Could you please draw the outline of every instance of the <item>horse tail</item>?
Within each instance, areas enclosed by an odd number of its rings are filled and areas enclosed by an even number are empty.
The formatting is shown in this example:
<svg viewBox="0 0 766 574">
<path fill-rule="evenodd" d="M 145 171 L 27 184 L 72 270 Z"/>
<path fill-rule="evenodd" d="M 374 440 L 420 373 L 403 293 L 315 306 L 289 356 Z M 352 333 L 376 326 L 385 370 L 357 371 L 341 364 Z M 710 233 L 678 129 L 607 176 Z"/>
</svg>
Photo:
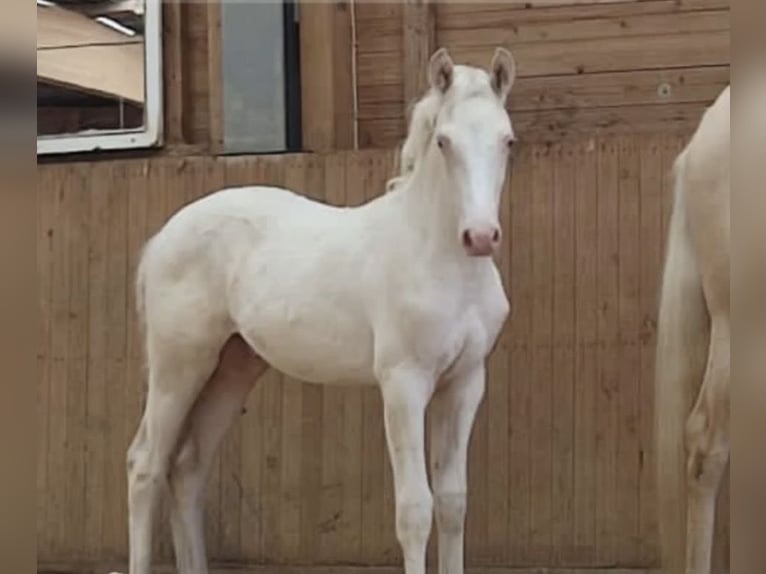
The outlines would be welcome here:
<svg viewBox="0 0 766 574">
<path fill-rule="evenodd" d="M 661 283 L 655 369 L 655 438 L 657 450 L 658 517 L 663 569 L 668 574 L 683 574 L 685 570 L 686 538 L 686 475 L 685 430 L 694 395 L 699 388 L 704 374 L 709 341 L 709 316 L 689 234 L 685 209 L 684 186 L 686 155 L 684 150 L 674 164 L 674 200 L 668 233 L 663 275 Z"/>
</svg>

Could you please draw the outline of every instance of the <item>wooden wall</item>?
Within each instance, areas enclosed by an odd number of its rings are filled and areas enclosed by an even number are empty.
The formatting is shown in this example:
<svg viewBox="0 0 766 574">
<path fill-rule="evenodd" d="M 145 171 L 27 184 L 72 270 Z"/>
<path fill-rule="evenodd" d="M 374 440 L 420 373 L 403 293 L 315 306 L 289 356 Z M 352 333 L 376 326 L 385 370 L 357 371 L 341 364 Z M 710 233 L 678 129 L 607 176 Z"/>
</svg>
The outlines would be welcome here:
<svg viewBox="0 0 766 574">
<path fill-rule="evenodd" d="M 651 438 L 654 311 L 669 197 L 665 173 L 702 110 L 728 79 L 728 0 L 530 0 L 492 5 L 445 2 L 429 8 L 427 42 L 447 45 L 456 59 L 486 65 L 496 43 L 512 47 L 521 71 L 511 102 L 512 117 L 522 140 L 503 212 L 507 243 L 499 260 L 515 311 L 490 362 L 490 388 L 476 427 L 471 450 L 467 556 L 470 564 L 503 567 L 656 568 L 657 562 Z M 405 19 L 420 3 L 366 2 L 308 3 L 315 11 L 302 31 L 303 49 L 319 66 L 302 70 L 305 91 L 327 81 L 322 66 L 332 60 L 333 88 L 323 87 L 303 132 L 309 146 L 329 153 L 268 157 L 216 158 L 220 136 L 220 91 L 215 64 L 220 40 L 216 4 L 167 0 L 164 13 L 165 147 L 157 152 L 46 158 L 39 167 L 38 259 L 45 334 L 38 355 L 43 374 L 39 382 L 38 517 L 40 570 L 83 571 L 126 561 L 125 452 L 140 415 L 144 393 L 140 346 L 135 325 L 132 277 L 141 243 L 180 205 L 227 183 L 280 183 L 333 203 L 358 203 L 377 194 L 395 166 L 394 147 L 404 134 L 405 96 L 417 73 L 403 67 L 417 41 Z M 271 373 L 249 398 L 248 411 L 227 438 L 210 485 L 207 508 L 209 549 L 213 562 L 243 565 L 255 563 L 391 565 L 399 562 L 393 527 L 393 496 L 377 392 L 309 387 Z M 169 530 L 164 526 L 156 546 L 162 562 L 171 562 Z M 331 151 L 354 147 L 354 129 L 363 151 Z M 359 113 L 349 117 L 355 89 Z M 663 81 L 671 87 L 669 94 L 657 95 Z M 332 23 L 332 43 L 321 25 Z"/>
<path fill-rule="evenodd" d="M 498 3 L 435 1 L 429 12 L 435 37 L 429 40 L 433 48 L 446 45 L 456 62 L 488 66 L 495 46 L 504 46 L 512 50 L 518 62 L 518 80 L 509 102 L 513 120 L 520 137 L 529 140 L 555 140 L 565 137 L 594 134 L 687 131 L 728 81 L 730 56 L 729 0 L 510 0 Z M 405 6 L 423 3 L 419 0 L 406 2 L 360 2 L 356 4 L 358 123 L 360 147 L 386 147 L 397 144 L 405 131 L 406 77 L 414 71 L 405 64 L 413 36 Z"/>
<path fill-rule="evenodd" d="M 387 2 L 364 0 L 325 2 L 301 1 L 301 79 L 304 104 L 302 113 L 304 149 L 314 151 L 362 148 L 390 148 L 400 143 L 413 84 L 424 84 L 424 59 L 438 46 L 447 46 L 456 61 L 488 67 L 495 46 L 504 45 L 514 52 L 520 70 L 509 104 L 516 131 L 526 141 L 552 141 L 593 135 L 688 132 L 729 79 L 730 49 L 730 0 L 509 0 L 499 3 L 414 0 Z M 203 3 L 166 0 L 164 16 L 166 147 L 161 153 L 175 155 L 218 153 L 221 135 L 220 58 L 220 19 L 217 2 Z"/>
<path fill-rule="evenodd" d="M 490 382 L 471 445 L 467 556 L 470 564 L 505 566 L 653 567 L 657 562 L 652 471 L 652 372 L 657 284 L 670 197 L 665 176 L 683 138 L 659 135 L 521 145 L 502 209 L 507 240 L 499 260 L 514 311 L 490 364 Z M 38 259 L 45 334 L 38 355 L 43 375 L 39 383 L 38 516 L 40 562 L 68 571 L 82 564 L 125 563 L 127 542 L 125 452 L 139 419 L 144 393 L 140 343 L 137 338 L 132 281 L 141 243 L 179 206 L 224 184 L 280 183 L 332 203 L 356 204 L 381 192 L 384 180 L 393 173 L 394 152 L 372 151 L 256 158 L 173 157 L 48 165 L 39 167 Z M 375 390 L 308 387 L 271 372 L 250 397 L 247 412 L 228 436 L 211 480 L 207 508 L 210 557 L 216 562 L 390 565 L 400 560 L 394 536 L 391 474 L 385 450 L 380 400 Z M 165 525 L 157 542 L 161 562 L 171 561 L 170 536 Z"/>
</svg>

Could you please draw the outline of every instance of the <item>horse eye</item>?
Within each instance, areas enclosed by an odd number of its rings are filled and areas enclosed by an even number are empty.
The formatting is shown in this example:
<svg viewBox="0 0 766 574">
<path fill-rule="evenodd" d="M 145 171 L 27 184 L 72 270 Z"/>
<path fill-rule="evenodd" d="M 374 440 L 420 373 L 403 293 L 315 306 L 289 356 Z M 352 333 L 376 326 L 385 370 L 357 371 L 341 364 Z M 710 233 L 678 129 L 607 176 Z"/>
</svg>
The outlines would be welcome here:
<svg viewBox="0 0 766 574">
<path fill-rule="evenodd" d="M 506 146 L 509 150 L 513 148 L 515 143 L 515 139 L 510 136 L 509 135 L 506 139 Z"/>
<path fill-rule="evenodd" d="M 449 144 L 449 140 L 447 136 L 443 134 L 439 134 L 437 137 L 437 144 L 440 149 L 444 149 Z"/>
</svg>

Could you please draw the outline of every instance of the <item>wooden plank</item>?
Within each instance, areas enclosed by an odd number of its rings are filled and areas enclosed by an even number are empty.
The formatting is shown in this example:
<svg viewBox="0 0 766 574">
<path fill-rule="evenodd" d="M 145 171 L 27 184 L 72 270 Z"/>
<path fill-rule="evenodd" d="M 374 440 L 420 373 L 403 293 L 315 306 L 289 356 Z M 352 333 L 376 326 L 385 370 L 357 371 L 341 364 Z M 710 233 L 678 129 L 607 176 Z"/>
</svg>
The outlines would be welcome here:
<svg viewBox="0 0 766 574">
<path fill-rule="evenodd" d="M 577 143 L 574 199 L 576 215 L 575 248 L 577 267 L 575 306 L 576 320 L 575 345 L 576 392 L 574 397 L 575 423 L 574 436 L 576 461 L 575 465 L 574 488 L 576 495 L 574 503 L 574 563 L 582 565 L 595 563 L 596 529 L 596 502 L 599 496 L 595 465 L 595 451 L 597 438 L 595 403 L 598 390 L 597 377 L 598 343 L 598 215 L 597 211 L 598 199 L 597 151 L 595 141 L 589 139 Z"/>
<path fill-rule="evenodd" d="M 514 112 L 571 108 L 578 109 L 596 107 L 615 107 L 658 104 L 667 105 L 694 102 L 712 102 L 723 87 L 729 83 L 730 70 L 728 65 L 706 66 L 675 69 L 643 70 L 622 72 L 609 72 L 571 76 L 557 76 L 530 78 L 522 78 L 515 84 L 510 97 L 509 106 Z"/>
<path fill-rule="evenodd" d="M 554 233 L 553 244 L 553 312 L 554 321 L 552 337 L 553 348 L 552 461 L 552 480 L 553 486 L 552 509 L 553 523 L 552 542 L 554 550 L 551 563 L 558 565 L 570 564 L 572 556 L 574 521 L 574 502 L 577 495 L 574 489 L 574 406 L 575 402 L 574 369 L 575 306 L 574 301 L 576 266 L 575 237 L 575 186 L 577 169 L 574 156 L 576 145 L 569 144 L 555 147 L 552 158 L 554 175 L 553 210 Z"/>
<path fill-rule="evenodd" d="M 349 1 L 345 0 L 336 3 L 314 2 L 303 0 L 300 5 L 301 66 L 303 145 L 306 150 L 321 151 L 354 147 L 354 126 L 351 37 L 351 23 Z"/>
<path fill-rule="evenodd" d="M 616 548 L 617 555 L 627 563 L 634 563 L 639 560 L 639 513 L 638 509 L 639 443 L 638 433 L 639 415 L 639 379 L 640 357 L 638 345 L 639 317 L 639 267 L 641 247 L 639 242 L 640 198 L 640 154 L 634 138 L 623 138 L 619 143 L 618 155 L 619 169 L 619 305 L 618 310 L 619 324 L 619 377 L 618 390 L 619 430 L 617 440 L 617 464 L 616 489 L 618 493 L 616 510 L 620 520 L 619 535 Z"/>
<path fill-rule="evenodd" d="M 426 69 L 429 59 L 435 48 L 436 30 L 435 5 L 429 0 L 404 0 L 402 22 L 402 40 L 403 92 L 404 105 L 408 107 L 427 90 L 428 84 Z"/>
<path fill-rule="evenodd" d="M 86 555 L 91 559 L 97 558 L 103 545 L 104 529 L 106 525 L 102 509 L 106 504 L 106 484 L 105 475 L 107 444 L 109 424 L 106 414 L 108 396 L 107 389 L 107 351 L 106 346 L 109 330 L 107 303 L 108 259 L 110 255 L 108 247 L 109 204 L 110 184 L 114 174 L 110 164 L 99 164 L 89 170 L 91 185 L 86 187 L 90 198 L 90 210 L 80 216 L 89 221 L 90 233 L 88 243 L 85 247 L 88 259 L 88 359 L 85 427 L 87 435 L 86 451 L 87 457 L 85 464 L 89 470 L 84 477 L 84 488 L 88 494 L 88 501 L 85 522 Z"/>
<path fill-rule="evenodd" d="M 383 20 L 396 21 L 401 22 L 401 16 L 403 9 L 403 3 L 365 1 L 361 1 L 355 3 L 355 9 L 356 19 L 359 23 L 371 21 L 379 22 Z"/>
<path fill-rule="evenodd" d="M 180 1 L 168 1 L 163 3 L 162 21 L 163 31 L 163 74 L 164 78 L 163 91 L 165 125 L 164 130 L 166 140 L 169 145 L 180 143 L 184 141 L 183 125 L 184 101 L 183 63 L 183 40 L 182 11 Z"/>
<path fill-rule="evenodd" d="M 357 53 L 373 53 L 390 55 L 392 53 L 401 53 L 403 46 L 402 42 L 403 36 L 403 27 L 402 14 L 395 18 L 386 18 L 364 19 L 359 16 L 364 13 L 363 8 L 366 4 L 355 4 L 356 21 Z"/>
<path fill-rule="evenodd" d="M 510 318 L 509 318 L 488 361 L 488 375 L 486 396 L 488 425 L 487 444 L 488 465 L 485 471 L 488 496 L 486 554 L 489 562 L 493 564 L 506 564 L 508 551 L 509 479 L 509 399 L 510 375 L 509 362 L 511 339 Z M 500 209 L 500 218 L 503 237 L 501 250 L 497 262 L 506 295 L 510 299 L 512 295 L 510 291 L 510 252 L 513 247 L 511 240 L 511 218 L 512 170 L 513 158 L 511 158 L 508 178 L 504 187 Z M 478 486 L 469 484 L 469 489 Z M 511 300 L 511 307 L 516 303 Z"/>
<path fill-rule="evenodd" d="M 106 401 L 103 424 L 104 440 L 106 450 L 104 476 L 104 501 L 100 509 L 102 516 L 101 521 L 104 526 L 101 554 L 107 553 L 115 555 L 122 551 L 127 533 L 127 520 L 115 520 L 115 503 L 122 510 L 127 499 L 127 488 L 125 458 L 127 445 L 124 441 L 126 404 L 120 393 L 114 394 L 115 389 L 125 390 L 127 379 L 128 292 L 131 286 L 128 270 L 128 213 L 129 189 L 134 162 L 119 162 L 106 172 L 107 179 L 98 181 L 98 185 L 107 189 L 107 220 L 106 247 L 107 251 L 105 292 L 106 296 L 106 386 Z M 124 515 L 124 510 L 116 515 Z"/>
<path fill-rule="evenodd" d="M 657 526 L 655 513 L 654 446 L 654 351 L 656 347 L 656 334 L 657 306 L 663 257 L 662 230 L 662 183 L 663 179 L 660 137 L 650 138 L 641 148 L 640 167 L 640 241 L 641 248 L 640 269 L 640 307 L 641 327 L 639 338 L 641 344 L 640 351 L 640 432 L 641 453 L 639 469 L 639 536 L 641 543 L 641 562 L 652 563 L 658 560 L 657 543 Z"/>
<path fill-rule="evenodd" d="M 516 82 L 511 93 L 508 106 L 512 113 L 546 110 L 570 110 L 570 114 L 578 113 L 585 108 L 599 108 L 646 105 L 670 105 L 699 102 L 712 102 L 730 80 L 730 70 L 728 65 L 674 69 L 668 69 L 543 77 L 521 78 Z M 394 84 L 359 87 L 359 120 L 376 119 L 386 119 L 402 117 L 402 99 L 400 91 Z"/>
<path fill-rule="evenodd" d="M 127 314 L 126 383 L 121 392 L 115 391 L 115 396 L 124 402 L 124 434 L 119 446 L 114 447 L 123 460 L 123 481 L 127 480 L 125 476 L 126 470 L 124 463 L 128 447 L 136 433 L 142 416 L 146 389 L 145 351 L 140 322 L 136 308 L 134 278 L 142 247 L 147 235 L 147 210 L 150 191 L 156 188 L 156 170 L 152 170 L 150 161 L 145 159 L 134 163 L 126 174 L 128 186 L 127 227 L 127 269 L 129 283 L 127 287 Z M 124 553 L 127 539 L 128 522 L 126 498 L 118 505 L 119 511 L 112 518 L 121 528 L 121 546 Z"/>
<path fill-rule="evenodd" d="M 199 144 L 207 148 L 210 142 L 210 86 L 208 34 L 208 4 L 201 2 L 180 2 L 181 6 L 183 38 L 181 43 L 184 48 L 182 73 L 184 98 L 183 127 L 186 143 Z"/>
<path fill-rule="evenodd" d="M 531 489 L 530 510 L 530 559 L 535 563 L 546 563 L 550 558 L 550 550 L 552 543 L 552 497 L 553 493 L 552 470 L 553 434 L 552 422 L 553 386 L 551 380 L 553 372 L 551 365 L 553 356 L 551 343 L 553 324 L 553 239 L 554 235 L 553 206 L 553 166 L 550 146 L 535 146 L 532 160 L 532 195 L 531 218 L 533 228 L 530 281 L 532 290 L 531 369 L 530 409 L 534 414 L 530 427 L 530 448 L 529 457 Z"/>
<path fill-rule="evenodd" d="M 629 2 L 611 3 L 603 3 L 589 2 L 579 5 L 550 4 L 546 3 L 535 6 L 528 6 L 526 2 L 518 2 L 514 4 L 507 2 L 439 2 L 437 15 L 438 30 L 464 29 L 472 29 L 491 26 L 512 27 L 521 23 L 553 21 L 574 21 L 593 18 L 616 18 L 639 14 L 674 14 L 702 10 L 729 9 L 729 0 L 634 0 Z"/>
<path fill-rule="evenodd" d="M 655 36 L 666 34 L 683 34 L 695 32 L 710 32 L 730 29 L 730 15 L 727 9 L 668 14 L 645 14 L 640 2 L 630 2 L 634 12 L 616 16 L 594 16 L 590 18 L 567 19 L 547 21 L 514 22 L 510 25 L 506 22 L 494 22 L 486 26 L 466 28 L 464 21 L 459 28 L 441 30 L 438 35 L 439 43 L 452 49 L 500 45 L 511 46 L 514 51 L 524 44 L 547 43 L 596 39 Z"/>
<path fill-rule="evenodd" d="M 397 118 L 382 120 L 365 120 L 359 122 L 359 143 L 361 148 L 388 148 L 396 146 L 402 141 L 406 134 L 406 127 L 403 116 Z"/>
<path fill-rule="evenodd" d="M 533 229 L 532 214 L 532 172 L 531 168 L 532 146 L 520 145 L 516 152 L 511 183 L 511 219 L 510 240 L 511 262 L 510 288 L 513 313 L 509 326 L 511 333 L 511 344 L 509 358 L 510 384 L 509 395 L 509 466 L 508 561 L 513 564 L 524 565 L 529 563 L 529 545 L 531 530 L 531 478 L 529 469 L 531 424 L 533 415 L 530 408 L 531 388 L 531 361 L 532 301 L 533 293 L 531 284 L 532 270 L 532 251 L 530 238 Z"/>
<path fill-rule="evenodd" d="M 37 543 L 39 548 L 46 550 L 51 549 L 52 521 L 47 518 L 50 511 L 50 497 L 55 485 L 51 476 L 50 458 L 51 452 L 51 422 L 54 418 L 54 413 L 51 408 L 51 400 L 54 392 L 52 388 L 53 356 L 53 307 L 54 251 L 55 247 L 54 230 L 55 225 L 54 210 L 56 203 L 56 182 L 60 180 L 61 167 L 38 171 L 38 231 L 37 246 L 38 268 L 40 275 L 38 290 L 41 316 L 42 320 L 40 341 L 39 358 L 42 362 L 38 387 L 38 397 L 37 482 Z"/>
<path fill-rule="evenodd" d="M 214 563 L 210 569 L 210 574 L 401 574 L 401 566 L 374 566 L 336 565 L 328 566 L 306 565 L 291 566 L 254 564 L 240 564 L 236 565 L 224 564 L 218 565 Z M 102 564 L 94 565 L 78 565 L 54 563 L 46 563 L 38 570 L 39 574 L 96 574 L 110 569 L 125 570 L 125 565 L 113 564 L 107 569 Z M 467 567 L 466 574 L 540 574 L 540 568 L 515 568 L 503 567 L 497 568 L 475 567 Z M 605 569 L 595 568 L 554 568 L 545 570 L 546 574 L 603 574 Z M 606 571 L 610 574 L 660 574 L 658 570 L 637 568 L 611 568 Z M 165 565 L 158 565 L 155 570 L 159 574 L 174 574 L 176 571 L 173 566 Z"/>
<path fill-rule="evenodd" d="M 682 104 L 666 105 L 647 105 L 534 111 L 526 112 L 512 112 L 511 116 L 515 131 L 520 140 L 530 142 L 551 142 L 573 138 L 592 137 L 603 137 L 624 134 L 658 133 L 679 134 L 688 133 L 699 121 L 699 117 L 710 102 L 691 102 Z M 359 120 L 360 146 L 367 148 L 386 148 L 398 145 L 406 134 L 405 120 L 401 116 L 396 118 Z"/>
<path fill-rule="evenodd" d="M 224 150 L 223 90 L 223 84 L 222 35 L 222 17 L 220 0 L 207 2 L 207 29 L 208 53 L 209 97 L 208 101 L 209 109 L 209 140 L 211 152 L 218 155 Z"/>
<path fill-rule="evenodd" d="M 397 53 L 387 53 L 383 55 L 380 54 L 360 53 L 357 56 L 357 76 L 359 85 L 386 85 L 388 84 L 403 85 L 404 75 L 401 58 L 396 58 Z"/>
<path fill-rule="evenodd" d="M 594 137 L 603 137 L 623 134 L 660 133 L 674 134 L 687 133 L 699 120 L 700 115 L 708 104 L 699 102 L 669 106 L 629 106 L 614 108 L 597 108 L 578 110 L 558 110 L 535 112 L 519 112 L 512 115 L 515 130 L 519 138 L 526 141 L 554 141 L 571 138 Z M 378 136 L 379 141 L 384 141 L 384 137 L 391 139 L 394 131 L 391 119 L 377 124 L 387 129 Z"/>
<path fill-rule="evenodd" d="M 82 165 L 74 165 L 71 172 L 71 185 L 66 194 L 68 229 L 66 247 L 69 252 L 68 298 L 67 313 L 68 345 L 66 401 L 66 441 L 64 449 L 66 458 L 66 473 L 63 478 L 65 487 L 67 515 L 66 538 L 70 555 L 82 557 L 86 552 L 81 542 L 85 534 L 87 500 L 84 488 L 85 476 L 87 434 L 85 425 L 87 398 L 87 354 L 89 337 L 88 326 L 89 266 L 88 255 L 89 223 L 86 215 L 89 211 L 90 191 L 85 170 Z"/>
<path fill-rule="evenodd" d="M 615 489 L 617 434 L 617 402 L 619 367 L 617 355 L 619 316 L 619 219 L 618 150 L 615 141 L 611 139 L 599 143 L 597 212 L 598 216 L 598 271 L 599 279 L 597 287 L 599 313 L 598 320 L 598 359 L 596 409 L 596 442 L 595 459 L 597 488 L 596 511 L 597 515 L 596 548 L 598 564 L 610 564 L 615 561 L 616 540 L 619 517 L 615 511 L 617 501 Z"/>
<path fill-rule="evenodd" d="M 730 61 L 730 32 L 726 30 L 657 35 L 642 42 L 633 37 L 594 38 L 585 40 L 520 44 L 513 49 L 518 66 L 518 77 L 592 73 L 617 71 L 688 67 L 706 65 L 727 65 Z M 494 48 L 488 47 L 458 48 L 451 50 L 452 58 L 457 62 L 485 67 L 489 65 Z"/>
</svg>

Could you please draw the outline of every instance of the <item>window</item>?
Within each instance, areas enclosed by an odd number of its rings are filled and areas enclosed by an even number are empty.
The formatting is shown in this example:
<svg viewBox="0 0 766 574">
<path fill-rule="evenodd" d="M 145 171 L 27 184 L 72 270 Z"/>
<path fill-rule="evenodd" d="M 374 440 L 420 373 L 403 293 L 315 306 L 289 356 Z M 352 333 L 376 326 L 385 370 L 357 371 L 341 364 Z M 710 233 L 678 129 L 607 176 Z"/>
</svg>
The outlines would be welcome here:
<svg viewBox="0 0 766 574">
<path fill-rule="evenodd" d="M 300 96 L 299 45 L 296 0 L 271 0 L 258 2 L 220 2 L 220 56 L 221 102 L 221 153 L 269 153 L 299 150 L 301 145 L 300 130 Z"/>
<path fill-rule="evenodd" d="M 49 154 L 110 149 L 146 148 L 161 144 L 162 128 L 161 0 L 37 0 L 37 154 Z"/>
</svg>

